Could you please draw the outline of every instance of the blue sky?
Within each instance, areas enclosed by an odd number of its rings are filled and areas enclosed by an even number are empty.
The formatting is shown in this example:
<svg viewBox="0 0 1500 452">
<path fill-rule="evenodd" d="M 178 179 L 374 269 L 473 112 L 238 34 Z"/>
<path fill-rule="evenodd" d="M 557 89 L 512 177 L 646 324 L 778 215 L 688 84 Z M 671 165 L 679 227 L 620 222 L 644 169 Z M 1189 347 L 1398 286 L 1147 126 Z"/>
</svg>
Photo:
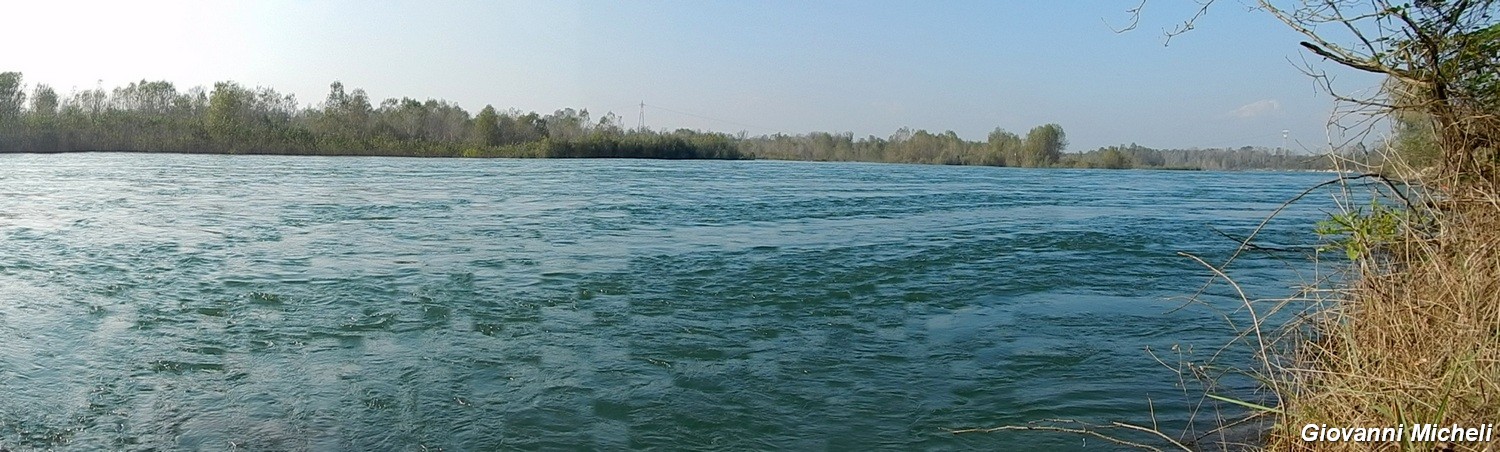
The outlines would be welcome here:
<svg viewBox="0 0 1500 452">
<path fill-rule="evenodd" d="M 1252 11 L 1242 1 L 1220 0 L 1191 32 L 1163 45 L 1165 30 L 1192 16 L 1197 4 L 1190 0 L 1149 1 L 1137 29 L 1120 35 L 1110 28 L 1127 24 L 1136 1 L 647 1 L 445 2 L 364 1 L 148 2 L 126 4 L 60 1 L 13 5 L 10 24 L 0 29 L 0 70 L 21 70 L 29 84 L 48 83 L 62 91 L 115 86 L 142 79 L 174 81 L 181 88 L 228 80 L 294 93 L 303 104 L 320 103 L 334 79 L 365 90 L 376 100 L 401 96 L 448 99 L 474 112 L 486 104 L 544 113 L 566 107 L 587 108 L 597 117 L 611 110 L 634 126 L 640 102 L 647 103 L 646 124 L 654 128 L 691 128 L 755 134 L 828 131 L 887 136 L 901 126 L 955 132 L 966 138 L 983 139 L 995 126 L 1018 132 L 1043 123 L 1061 123 L 1076 151 L 1129 142 L 1156 147 L 1280 146 L 1282 130 L 1291 130 L 1294 149 L 1325 147 L 1333 101 L 1298 69 L 1304 59 L 1334 74 L 1345 92 L 1374 89 L 1380 79 L 1336 69 L 1298 51 L 1299 37 L 1265 13 Z"/>
</svg>

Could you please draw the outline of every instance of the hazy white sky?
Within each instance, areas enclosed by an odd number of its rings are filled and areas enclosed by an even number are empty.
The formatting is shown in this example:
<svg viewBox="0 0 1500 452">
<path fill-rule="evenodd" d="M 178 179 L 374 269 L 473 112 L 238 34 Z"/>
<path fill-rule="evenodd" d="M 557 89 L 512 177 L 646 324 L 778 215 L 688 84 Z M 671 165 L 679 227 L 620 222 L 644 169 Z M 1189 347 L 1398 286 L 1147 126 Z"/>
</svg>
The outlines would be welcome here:
<svg viewBox="0 0 1500 452">
<path fill-rule="evenodd" d="M 321 103 L 332 80 L 366 90 L 375 101 L 390 97 L 442 98 L 474 111 L 486 105 L 547 113 L 564 107 L 587 108 L 597 117 L 612 110 L 634 125 L 640 101 L 648 104 L 646 124 L 654 128 L 693 128 L 754 134 L 826 131 L 887 136 L 900 127 L 951 130 L 968 139 L 982 139 L 996 126 L 1019 132 L 1050 121 L 1063 125 L 1075 151 L 1130 142 L 1156 147 L 1280 146 L 1283 128 L 1304 148 L 1326 144 L 1325 126 L 1334 105 L 1297 67 L 1306 59 L 1333 72 L 1345 90 L 1373 89 L 1379 79 L 1334 69 L 1298 52 L 1299 37 L 1263 13 L 1250 11 L 1241 1 L 1221 0 L 1192 32 L 1163 47 L 1163 30 L 1191 16 L 1196 4 L 1190 0 L 1150 1 L 1138 29 L 1119 35 L 1110 28 L 1126 24 L 1135 1 L 793 1 L 535 1 L 255 1 L 29 2 L 8 6 L 7 25 L 0 29 L 0 70 L 21 71 L 29 85 L 48 83 L 63 93 L 102 85 L 109 88 L 144 79 L 173 81 L 180 89 L 227 80 L 294 93 L 302 104 Z"/>
</svg>

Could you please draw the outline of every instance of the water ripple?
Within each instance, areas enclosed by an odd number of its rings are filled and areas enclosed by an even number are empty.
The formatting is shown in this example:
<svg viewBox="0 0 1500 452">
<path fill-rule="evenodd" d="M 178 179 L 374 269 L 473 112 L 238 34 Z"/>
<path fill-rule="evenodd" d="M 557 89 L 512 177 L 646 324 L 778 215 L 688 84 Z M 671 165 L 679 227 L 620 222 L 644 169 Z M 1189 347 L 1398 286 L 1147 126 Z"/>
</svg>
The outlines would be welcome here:
<svg viewBox="0 0 1500 452">
<path fill-rule="evenodd" d="M 1143 349 L 1219 345 L 1229 334 L 1212 312 L 1170 311 L 1207 276 L 1179 250 L 1221 260 L 1233 247 L 1208 227 L 1241 235 L 1287 197 L 1328 177 L 1303 174 L 1046 170 L 756 162 L 539 161 L 84 154 L 55 156 L 5 155 L 0 188 L 0 436 L 7 449 L 201 449 L 308 450 L 632 448 L 747 449 L 1058 447 L 1047 436 L 949 436 L 943 429 L 1063 417 L 1105 422 L 1145 417 L 1147 400 L 1181 395 L 1174 381 Z M 1296 255 L 1287 261 L 1255 256 L 1235 264 L 1257 296 L 1281 296 L 1303 264 Z M 1296 206 L 1261 234 L 1270 243 L 1307 243 L 1321 205 Z M 1155 414 L 1164 423 L 1182 422 L 1188 407 L 1156 403 Z"/>
</svg>

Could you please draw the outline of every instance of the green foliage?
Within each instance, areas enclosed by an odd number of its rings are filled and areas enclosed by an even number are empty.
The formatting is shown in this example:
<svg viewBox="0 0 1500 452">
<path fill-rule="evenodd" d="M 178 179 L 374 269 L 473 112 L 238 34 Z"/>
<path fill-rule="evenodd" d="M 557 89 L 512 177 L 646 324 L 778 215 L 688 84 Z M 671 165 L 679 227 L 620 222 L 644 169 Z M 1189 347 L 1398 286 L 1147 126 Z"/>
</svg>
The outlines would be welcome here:
<svg viewBox="0 0 1500 452">
<path fill-rule="evenodd" d="M 500 144 L 500 135 L 499 116 L 493 106 L 487 105 L 474 120 L 473 134 L 473 139 L 476 144 L 480 146 L 494 146 Z"/>
<path fill-rule="evenodd" d="M 1020 160 L 1021 138 L 998 127 L 988 135 L 987 148 L 983 165 L 1005 166 L 1009 162 L 1015 162 L 1019 164 Z"/>
<path fill-rule="evenodd" d="M 1025 139 L 999 128 L 993 130 L 984 142 L 964 141 L 951 131 L 937 134 L 922 130 L 901 129 L 888 138 L 870 137 L 855 139 L 852 134 L 833 134 L 818 132 L 802 135 L 775 135 L 740 139 L 739 144 L 744 153 L 755 158 L 820 161 L 851 161 L 1032 167 L 1205 169 L 1218 170 L 1273 169 L 1321 170 L 1329 168 L 1330 160 L 1321 156 L 1291 155 L 1262 148 L 1245 147 L 1234 149 L 1156 149 L 1135 145 L 1106 147 L 1083 153 L 1062 153 L 1066 140 L 1061 127 L 1054 124 L 1035 128 Z"/>
<path fill-rule="evenodd" d="M 391 98 L 373 105 L 365 92 L 334 81 L 321 105 L 301 107 L 294 98 L 264 87 L 247 87 L 231 82 L 216 83 L 211 91 L 198 88 L 179 90 L 170 82 L 142 80 L 120 88 L 80 90 L 63 99 L 45 85 L 35 86 L 28 108 L 16 107 L 8 123 L 0 117 L 0 152 L 58 152 L 100 150 L 124 151 L 451 157 L 737 159 L 742 158 L 1039 167 L 1115 168 L 1136 167 L 1184 167 L 1214 169 L 1267 168 L 1305 168 L 1289 157 L 1274 157 L 1260 150 L 1156 150 L 1133 145 L 1078 154 L 1063 154 L 1068 141 L 1062 127 L 1053 123 L 1031 128 L 1024 138 L 996 127 L 984 141 L 966 141 L 953 131 L 933 132 L 903 128 L 888 137 L 856 137 L 851 133 L 815 133 L 751 137 L 684 130 L 672 131 L 624 130 L 619 117 L 609 113 L 595 121 L 587 110 L 561 109 L 547 115 L 485 106 L 475 117 L 450 101 Z M 0 104 L 27 101 L 20 73 L 0 73 Z"/>
<path fill-rule="evenodd" d="M 59 99 L 56 93 L 50 86 L 43 84 L 36 87 L 32 96 L 31 113 L 38 116 L 49 117 L 55 116 L 58 112 L 59 103 Z"/>
<path fill-rule="evenodd" d="M 1500 26 L 1495 19 L 1500 12 L 1500 1 L 1480 0 L 1476 1 L 1420 1 L 1398 4 L 1356 16 L 1352 21 L 1369 21 L 1380 24 L 1395 24 L 1401 32 L 1388 32 L 1366 45 L 1364 53 L 1342 48 L 1329 47 L 1341 63 L 1388 76 L 1383 88 L 1387 97 L 1380 105 L 1390 107 L 1396 135 L 1390 143 L 1397 157 L 1418 170 L 1436 166 L 1450 175 L 1500 180 L 1500 146 L 1496 143 L 1500 128 L 1500 117 L 1494 113 L 1500 108 Z"/>
<path fill-rule="evenodd" d="M 1108 169 L 1124 169 L 1134 167 L 1128 156 L 1117 149 L 1108 149 L 1100 155 L 1100 167 Z"/>
<path fill-rule="evenodd" d="M 617 116 L 607 115 L 595 124 L 586 110 L 563 109 L 547 116 L 516 111 L 501 112 L 489 105 L 475 118 L 458 106 L 442 100 L 386 99 L 376 108 L 362 89 L 346 90 L 342 83 L 333 82 L 322 106 L 302 109 L 293 97 L 262 87 L 249 88 L 232 82 L 216 83 L 210 92 L 197 87 L 181 93 L 170 82 L 145 80 L 109 91 L 101 89 L 84 90 L 62 100 L 49 86 L 37 85 L 29 110 L 21 107 L 26 99 L 19 72 L 0 73 L 0 152 L 58 152 L 100 150 L 123 151 L 454 157 L 499 157 L 744 158 L 737 140 L 727 135 L 686 131 L 663 133 L 648 131 L 625 133 Z"/>
<path fill-rule="evenodd" d="M 1442 156 L 1441 151 L 1436 141 L 1434 126 L 1430 117 L 1413 112 L 1404 112 L 1400 114 L 1393 114 L 1395 135 L 1391 143 L 1394 154 L 1406 164 L 1418 169 L 1428 167 L 1440 163 Z"/>
<path fill-rule="evenodd" d="M 209 106 L 205 119 L 205 126 L 212 141 L 228 149 L 232 153 L 248 134 L 248 111 L 250 93 L 237 84 L 226 82 L 216 83 L 214 90 L 210 96 Z"/>
<path fill-rule="evenodd" d="M 1064 155 L 1064 166 L 1083 168 L 1107 168 L 1111 169 L 1134 168 L 1227 170 L 1263 169 L 1312 170 L 1328 169 L 1331 161 L 1321 156 L 1291 155 L 1264 148 L 1244 147 L 1233 149 L 1155 149 L 1132 144 L 1126 146 L 1110 146 L 1079 154 Z"/>
<path fill-rule="evenodd" d="M 0 121 L 12 120 L 18 118 L 25 103 L 25 95 L 21 72 L 0 72 Z"/>
<path fill-rule="evenodd" d="M 1328 219 L 1318 222 L 1315 229 L 1316 233 L 1330 240 L 1321 250 L 1342 249 L 1350 260 L 1357 260 L 1363 257 L 1370 256 L 1372 252 L 1398 240 L 1409 217 L 1408 211 L 1385 206 L 1373 200 L 1367 212 L 1363 207 L 1351 211 L 1333 215 Z"/>
<path fill-rule="evenodd" d="M 998 128 L 993 131 L 986 142 L 973 142 L 962 139 L 953 131 L 938 133 L 902 128 L 888 138 L 870 137 L 855 139 L 852 133 L 833 134 L 822 132 L 793 136 L 779 134 L 775 135 L 741 139 L 740 146 L 744 152 L 757 158 L 816 161 L 852 161 L 960 165 L 1021 166 L 1024 162 L 1032 166 L 1049 166 L 1056 161 L 1043 158 L 1025 159 L 1026 143 L 1015 135 Z M 1052 124 L 1057 136 L 1061 138 L 1061 128 Z M 1051 144 L 1060 152 L 1061 140 Z"/>
<path fill-rule="evenodd" d="M 1060 125 L 1054 124 L 1048 124 L 1033 128 L 1027 135 L 1019 157 L 1020 166 L 1031 167 L 1038 167 L 1051 166 L 1059 161 L 1062 150 L 1067 146 L 1065 135 Z"/>
</svg>

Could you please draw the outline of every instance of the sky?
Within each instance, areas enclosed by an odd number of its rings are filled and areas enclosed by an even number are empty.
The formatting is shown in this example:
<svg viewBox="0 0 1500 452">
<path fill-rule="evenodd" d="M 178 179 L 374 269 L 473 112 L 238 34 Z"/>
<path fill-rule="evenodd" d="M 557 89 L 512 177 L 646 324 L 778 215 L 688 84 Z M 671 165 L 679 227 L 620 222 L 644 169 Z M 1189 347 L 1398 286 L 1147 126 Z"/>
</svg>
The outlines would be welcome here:
<svg viewBox="0 0 1500 452">
<path fill-rule="evenodd" d="M 1033 126 L 1054 122 L 1065 128 L 1072 152 L 1129 142 L 1159 148 L 1282 146 L 1284 129 L 1292 150 L 1316 151 L 1327 147 L 1335 103 L 1303 70 L 1305 64 L 1333 75 L 1341 94 L 1371 93 L 1381 79 L 1340 69 L 1298 50 L 1299 36 L 1264 12 L 1252 11 L 1243 0 L 1218 0 L 1189 32 L 1166 41 L 1166 31 L 1194 16 L 1195 0 L 1152 0 L 1146 4 L 1135 30 L 1115 32 L 1131 23 L 1135 0 L 1021 1 L 384 1 L 188 1 L 84 2 L 56 0 L 7 5 L 7 24 L 0 33 L 0 71 L 22 71 L 26 84 L 48 83 L 62 94 L 101 86 L 108 89 L 141 80 L 168 80 L 181 89 L 227 80 L 293 94 L 304 105 L 319 105 L 334 80 L 367 91 L 373 100 L 404 97 L 446 99 L 474 112 L 486 105 L 547 113 L 564 108 L 587 109 L 597 118 L 611 111 L 635 127 L 644 102 L 645 125 L 654 129 L 688 128 L 754 135 L 824 131 L 888 137 L 901 127 L 952 132 L 979 141 L 997 127 L 1022 134 Z"/>
</svg>

